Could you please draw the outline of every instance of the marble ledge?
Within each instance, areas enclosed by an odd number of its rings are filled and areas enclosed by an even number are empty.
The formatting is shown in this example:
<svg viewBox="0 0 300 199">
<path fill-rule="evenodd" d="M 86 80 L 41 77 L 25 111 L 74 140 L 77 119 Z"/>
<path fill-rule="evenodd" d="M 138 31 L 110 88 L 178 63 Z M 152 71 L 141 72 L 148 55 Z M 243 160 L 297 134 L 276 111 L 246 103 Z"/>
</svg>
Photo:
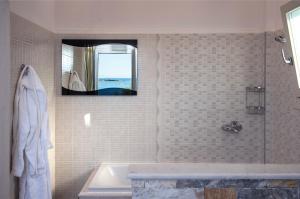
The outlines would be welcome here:
<svg viewBox="0 0 300 199">
<path fill-rule="evenodd" d="M 300 164 L 240 164 L 218 163 L 151 163 L 147 164 L 130 164 L 128 170 L 129 170 L 128 177 L 131 179 L 209 179 L 276 179 L 300 179 Z"/>
</svg>

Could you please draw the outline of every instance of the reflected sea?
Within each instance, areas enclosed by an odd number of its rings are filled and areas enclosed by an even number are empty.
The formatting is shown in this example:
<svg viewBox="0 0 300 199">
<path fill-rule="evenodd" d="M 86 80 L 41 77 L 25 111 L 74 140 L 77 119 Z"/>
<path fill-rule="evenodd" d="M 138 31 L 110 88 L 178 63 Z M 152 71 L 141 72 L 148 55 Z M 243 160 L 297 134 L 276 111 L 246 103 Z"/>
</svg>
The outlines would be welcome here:
<svg viewBox="0 0 300 199">
<path fill-rule="evenodd" d="M 118 88 L 131 89 L 131 78 L 99 78 L 98 81 L 98 89 L 113 88 Z"/>
</svg>

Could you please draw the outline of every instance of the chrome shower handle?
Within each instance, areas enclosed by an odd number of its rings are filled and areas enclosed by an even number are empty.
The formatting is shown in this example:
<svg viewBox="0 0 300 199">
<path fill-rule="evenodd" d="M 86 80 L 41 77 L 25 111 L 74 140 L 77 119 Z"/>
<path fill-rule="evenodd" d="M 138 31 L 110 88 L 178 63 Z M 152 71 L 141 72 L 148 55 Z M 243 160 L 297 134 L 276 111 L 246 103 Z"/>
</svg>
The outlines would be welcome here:
<svg viewBox="0 0 300 199">
<path fill-rule="evenodd" d="M 241 124 L 237 121 L 232 121 L 228 124 L 222 125 L 222 127 L 221 127 L 223 131 L 233 133 L 239 133 L 242 129 L 243 128 Z"/>
<path fill-rule="evenodd" d="M 286 58 L 285 53 L 283 47 L 281 50 L 283 59 L 286 64 L 293 65 L 293 61 L 292 57 L 290 57 Z"/>
<path fill-rule="evenodd" d="M 283 59 L 286 64 L 293 65 L 293 61 L 292 57 L 288 57 L 288 59 L 285 55 L 284 49 L 282 47 L 281 51 Z M 287 42 L 287 39 L 282 35 L 277 36 L 275 37 L 275 41 L 276 41 L 283 44 Z"/>
</svg>

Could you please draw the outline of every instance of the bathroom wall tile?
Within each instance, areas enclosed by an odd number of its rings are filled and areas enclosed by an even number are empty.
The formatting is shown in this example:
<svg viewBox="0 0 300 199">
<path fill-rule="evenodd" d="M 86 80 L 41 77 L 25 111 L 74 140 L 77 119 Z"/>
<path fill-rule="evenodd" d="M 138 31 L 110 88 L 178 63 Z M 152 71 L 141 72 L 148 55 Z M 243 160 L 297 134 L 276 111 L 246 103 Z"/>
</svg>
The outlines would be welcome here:
<svg viewBox="0 0 300 199">
<path fill-rule="evenodd" d="M 204 195 L 205 199 L 222 199 L 224 198 L 229 199 L 234 199 L 238 198 L 235 196 L 237 195 L 235 189 L 229 188 L 205 188 L 204 193 Z"/>
<path fill-rule="evenodd" d="M 11 16 L 11 76 L 12 74 L 11 80 L 12 100 L 14 97 L 17 81 L 19 77 L 21 64 L 25 64 L 33 66 L 40 78 L 46 91 L 47 95 L 48 104 L 49 124 L 49 128 L 51 132 L 51 141 L 54 147 L 53 149 L 49 150 L 48 156 L 51 176 L 51 183 L 53 191 L 55 186 L 55 104 L 56 102 L 54 90 L 55 89 L 54 84 L 54 33 L 48 31 L 39 26 L 36 25 L 29 21 L 28 21 L 21 17 L 11 13 L 10 18 Z"/>
<path fill-rule="evenodd" d="M 246 114 L 245 105 L 245 86 L 264 85 L 264 33 L 260 34 L 218 34 L 200 35 L 194 34 L 160 35 L 159 54 L 160 52 L 159 77 L 158 83 L 159 91 L 158 101 L 159 115 L 158 124 L 159 128 L 158 135 L 159 147 L 158 160 L 164 162 L 264 162 L 263 152 L 264 148 L 264 116 Z M 238 135 L 223 132 L 220 128 L 224 124 L 236 119 L 242 123 L 243 129 Z"/>
<path fill-rule="evenodd" d="M 252 198 L 259 199 L 271 198 L 290 199 L 298 199 L 298 190 L 296 189 L 281 189 L 277 188 L 279 189 L 242 189 L 238 191 L 238 195 L 237 199 L 254 199 Z"/>
<path fill-rule="evenodd" d="M 176 180 L 148 180 L 150 181 L 145 181 L 145 188 L 154 189 L 160 189 L 167 188 L 165 189 L 173 188 L 177 188 L 176 185 Z"/>
<path fill-rule="evenodd" d="M 60 95 L 60 72 L 59 67 L 55 69 L 56 97 L 56 141 L 57 160 L 56 170 L 63 170 L 64 164 L 71 162 L 71 176 L 64 176 L 62 172 L 56 174 L 57 184 L 61 184 L 67 179 L 71 181 L 72 186 L 68 186 L 65 191 L 74 198 L 92 170 L 104 161 L 123 162 L 229 162 L 260 163 L 264 161 L 264 116 L 246 114 L 245 105 L 245 86 L 264 85 L 265 39 L 265 34 L 216 34 L 200 35 L 196 34 L 180 35 L 161 35 L 158 43 L 158 35 L 85 35 L 81 36 L 59 35 L 57 39 L 56 53 L 58 67 L 60 64 L 60 49 L 59 38 L 139 38 L 139 83 L 138 96 L 132 97 L 73 97 Z M 295 77 L 291 78 L 294 73 L 292 68 L 287 70 L 280 59 L 280 46 L 272 41 L 275 33 L 267 33 L 267 65 L 267 69 L 266 156 L 268 162 L 297 162 L 300 158 L 298 129 L 296 103 L 293 97 Z M 221 125 L 229 122 L 238 119 L 243 125 L 243 130 L 238 134 L 225 133 L 220 129 Z M 91 126 L 86 126 L 83 119 L 85 114 L 91 114 Z M 195 190 L 186 190 L 183 194 L 195 193 Z M 282 75 L 290 81 L 283 80 L 278 81 Z M 174 190 L 169 190 L 166 194 L 172 194 Z M 159 50 L 159 61 L 156 57 Z M 284 136 L 287 131 L 289 136 Z"/>
<path fill-rule="evenodd" d="M 181 198 L 198 199 L 204 199 L 204 190 L 202 189 L 171 189 L 173 188 L 167 189 L 149 189 L 138 188 L 134 189 L 132 197 L 134 199 L 152 199 L 156 198 L 165 199 Z"/>
<path fill-rule="evenodd" d="M 160 180 L 132 180 L 133 195 L 133 199 L 156 198 L 201 198 L 227 199 L 231 198 L 236 199 L 264 199 L 268 198 L 285 199 L 298 199 L 298 192 L 299 184 L 298 180 L 274 180 L 252 179 L 229 179 L 203 180 L 201 179 L 181 180 Z"/>
<path fill-rule="evenodd" d="M 246 179 L 218 179 L 216 180 L 177 180 L 176 184 L 176 188 L 202 188 L 206 187 L 211 188 L 230 188 L 234 187 L 238 189 L 245 188 L 295 188 L 299 187 L 299 181 L 297 180 L 267 180 Z"/>
<path fill-rule="evenodd" d="M 264 121 L 263 116 L 249 115 L 245 113 L 245 87 L 251 85 L 264 85 L 264 62 L 266 58 L 266 84 L 267 90 L 266 103 L 266 146 L 267 162 L 280 163 L 298 163 L 300 158 L 300 124 L 297 119 L 299 112 L 298 90 L 294 67 L 287 66 L 282 61 L 280 49 L 282 45 L 274 41 L 274 37 L 282 32 L 269 32 L 265 35 L 257 34 L 159 35 L 160 39 L 159 46 L 157 46 L 157 35 L 85 35 L 77 36 L 59 35 L 57 39 L 65 37 L 100 38 L 139 38 L 139 82 L 138 97 L 73 97 L 60 95 L 60 66 L 60 53 L 59 41 L 56 47 L 56 64 L 53 63 L 54 52 L 53 48 L 54 34 L 12 14 L 11 26 L 12 38 L 11 42 L 12 54 L 12 90 L 14 91 L 19 71 L 19 66 L 24 63 L 33 65 L 40 76 L 48 94 L 50 128 L 55 149 L 50 151 L 49 155 L 53 188 L 55 174 L 57 198 L 75 198 L 92 170 L 104 161 L 125 162 L 152 162 L 157 160 L 164 162 L 263 162 L 264 138 L 263 131 Z M 226 134 L 219 129 L 221 125 L 232 120 L 238 120 L 243 124 L 244 130 L 238 135 Z M 85 114 L 91 114 L 91 126 L 87 128 L 83 118 Z M 180 190 L 191 198 L 196 197 L 194 189 Z M 170 197 L 174 191 L 170 189 L 166 194 Z M 157 48 L 161 59 L 157 60 Z M 157 61 L 161 62 L 157 69 Z M 157 118 L 157 108 L 159 113 L 159 118 Z M 181 186 L 177 181 L 177 186 Z"/>
<path fill-rule="evenodd" d="M 300 153 L 299 149 L 300 145 L 299 129 L 299 101 L 297 97 L 299 96 L 299 89 L 297 83 L 295 68 L 284 63 L 282 59 L 281 52 L 282 45 L 274 40 L 275 36 L 282 34 L 282 31 L 277 31 L 275 32 L 268 32 L 266 39 L 266 79 L 267 89 L 266 102 L 267 106 L 266 119 L 266 144 L 267 162 L 272 163 L 299 163 L 300 157 Z"/>
<path fill-rule="evenodd" d="M 61 163 L 56 166 L 56 170 L 64 170 L 65 164 L 71 162 L 71 174 L 67 176 L 60 172 L 56 174 L 57 186 L 59 186 L 66 181 L 70 181 L 72 186 L 64 187 L 69 199 L 76 198 L 82 187 L 93 169 L 97 168 L 103 162 L 152 162 L 156 160 L 156 120 L 157 89 L 156 85 L 157 75 L 156 61 L 157 61 L 156 43 L 157 35 L 82 35 L 78 36 L 66 35 L 57 35 L 56 42 L 56 65 L 60 66 L 61 55 L 59 42 L 61 38 L 89 38 L 93 39 L 97 38 L 102 39 L 138 39 L 138 73 L 139 83 L 137 96 L 116 96 L 112 97 L 106 96 L 61 96 L 61 75 L 60 67 L 55 68 L 56 102 L 56 130 L 57 134 L 56 141 L 57 145 L 56 150 L 58 154 L 56 161 Z M 85 124 L 84 117 L 87 113 L 91 117 L 90 126 Z M 58 199 L 65 196 L 59 191 Z"/>
<path fill-rule="evenodd" d="M 141 188 L 145 188 L 145 181 L 143 180 L 139 180 L 133 179 L 135 180 L 131 180 L 131 185 L 132 187 Z"/>
<path fill-rule="evenodd" d="M 187 180 L 177 180 L 176 184 L 176 188 L 204 188 L 204 187 L 208 185 L 207 184 L 211 183 L 211 180 L 194 180 L 191 179 Z"/>
</svg>

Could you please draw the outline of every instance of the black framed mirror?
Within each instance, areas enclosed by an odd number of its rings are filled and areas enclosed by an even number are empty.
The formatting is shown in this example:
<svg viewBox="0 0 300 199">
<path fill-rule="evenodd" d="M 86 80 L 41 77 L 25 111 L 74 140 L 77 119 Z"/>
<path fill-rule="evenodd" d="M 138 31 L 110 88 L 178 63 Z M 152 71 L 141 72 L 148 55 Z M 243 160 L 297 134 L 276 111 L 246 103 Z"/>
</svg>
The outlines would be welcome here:
<svg viewBox="0 0 300 199">
<path fill-rule="evenodd" d="M 137 40 L 93 40 L 71 39 L 62 39 L 62 95 L 137 95 L 137 48 L 138 44 Z"/>
</svg>

